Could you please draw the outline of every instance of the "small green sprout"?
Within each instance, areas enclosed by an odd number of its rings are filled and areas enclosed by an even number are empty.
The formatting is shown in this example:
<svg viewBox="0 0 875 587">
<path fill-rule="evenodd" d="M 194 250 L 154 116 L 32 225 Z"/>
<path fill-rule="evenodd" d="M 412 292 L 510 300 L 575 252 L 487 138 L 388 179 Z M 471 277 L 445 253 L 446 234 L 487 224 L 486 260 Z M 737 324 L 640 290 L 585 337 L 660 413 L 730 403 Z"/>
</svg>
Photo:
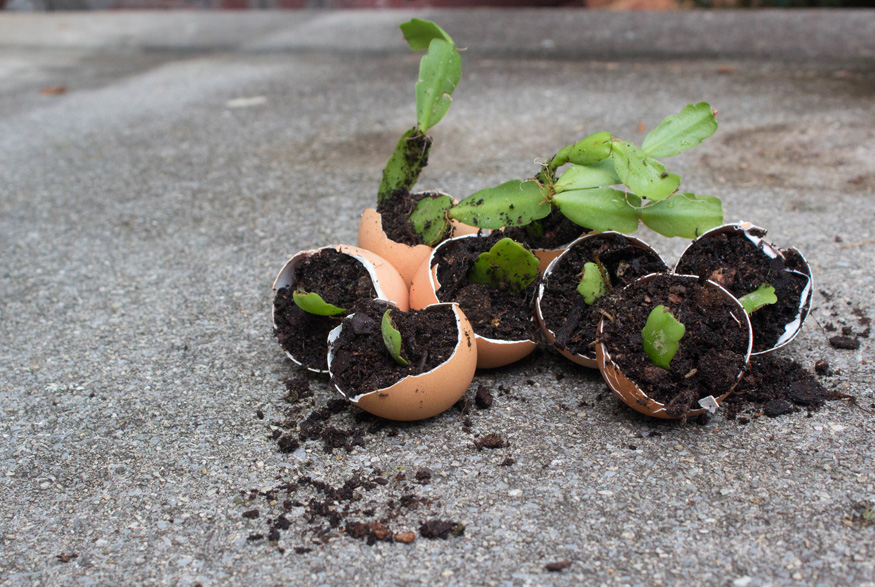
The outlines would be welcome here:
<svg viewBox="0 0 875 587">
<path fill-rule="evenodd" d="M 393 325 L 391 319 L 391 309 L 387 309 L 383 315 L 381 326 L 383 340 L 387 350 L 395 361 L 402 366 L 408 366 L 409 362 L 401 356 L 401 352 L 402 340 L 400 332 Z"/>
<path fill-rule="evenodd" d="M 585 304 L 592 305 L 609 290 L 610 284 L 605 278 L 601 268 L 597 263 L 587 262 L 581 274 L 581 279 L 576 290 L 584 297 Z"/>
<path fill-rule="evenodd" d="M 676 319 L 669 309 L 661 304 L 652 310 L 642 331 L 644 349 L 652 364 L 665 369 L 670 370 L 670 363 L 678 349 L 678 343 L 685 334 L 685 326 Z"/>
<path fill-rule="evenodd" d="M 758 289 L 745 295 L 738 299 L 747 313 L 751 314 L 765 305 L 773 304 L 777 302 L 777 297 L 775 294 L 775 288 L 766 283 L 762 283 Z"/>
<path fill-rule="evenodd" d="M 324 301 L 322 297 L 315 293 L 297 289 L 293 294 L 294 303 L 302 310 L 308 313 L 321 316 L 334 316 L 347 313 L 346 309 L 338 307 Z"/>
<path fill-rule="evenodd" d="M 518 293 L 524 289 L 537 278 L 539 263 L 537 257 L 521 245 L 509 238 L 503 238 L 494 244 L 489 251 L 480 254 L 472 269 L 467 276 L 471 282 L 487 284 L 495 287 L 506 286 L 512 294 Z"/>
<path fill-rule="evenodd" d="M 681 177 L 670 172 L 654 157 L 671 157 L 697 145 L 717 130 L 716 114 L 706 102 L 686 106 L 680 113 L 668 117 L 646 136 L 641 148 L 608 132 L 594 133 L 575 144 L 566 146 L 544 164 L 539 174 L 531 180 L 510 182 L 472 194 L 449 211 L 449 216 L 463 223 L 482 228 L 498 228 L 506 226 L 525 226 L 550 214 L 554 209 L 573 222 L 590 229 L 604 231 L 635 232 L 640 222 L 664 236 L 693 238 L 723 222 L 723 213 L 720 199 L 679 192 Z M 560 176 L 557 171 L 565 165 L 569 165 Z"/>
</svg>

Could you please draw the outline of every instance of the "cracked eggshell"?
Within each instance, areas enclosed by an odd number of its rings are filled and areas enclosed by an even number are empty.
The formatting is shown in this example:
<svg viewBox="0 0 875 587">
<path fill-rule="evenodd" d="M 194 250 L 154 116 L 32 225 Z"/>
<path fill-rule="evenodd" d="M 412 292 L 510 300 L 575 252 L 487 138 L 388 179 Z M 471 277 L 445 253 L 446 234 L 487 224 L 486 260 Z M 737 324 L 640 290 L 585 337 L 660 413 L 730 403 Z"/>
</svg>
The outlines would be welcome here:
<svg viewBox="0 0 875 587">
<path fill-rule="evenodd" d="M 537 343 L 528 339 L 512 341 L 507 341 L 485 337 L 475 333 L 478 351 L 477 368 L 494 368 L 504 366 L 520 360 L 534 351 L 537 347 Z M 433 263 L 436 252 L 446 243 L 456 239 L 450 239 L 438 245 L 420 266 L 416 273 L 411 286 L 410 295 L 411 308 L 416 309 L 424 308 L 431 304 L 440 303 L 437 292 L 441 287 L 437 277 L 437 265 Z M 458 236 L 454 238 L 480 238 L 475 234 Z"/>
<path fill-rule="evenodd" d="M 453 353 L 447 361 L 425 373 L 405 377 L 393 385 L 351 398 L 335 384 L 336 390 L 350 401 L 371 414 L 391 420 L 408 421 L 425 419 L 439 414 L 450 408 L 464 395 L 473 379 L 477 364 L 478 347 L 473 342 L 473 329 L 458 304 L 440 304 L 453 307 L 458 337 L 457 344 Z M 328 363 L 330 372 L 334 355 L 333 346 L 342 329 L 342 324 L 329 333 L 329 346 Z"/>
<path fill-rule="evenodd" d="M 789 344 L 799 333 L 809 313 L 813 291 L 813 279 L 810 266 L 802 254 L 796 248 L 789 248 L 786 253 L 793 253 L 798 256 L 802 263 L 802 271 L 784 269 L 807 279 L 807 283 L 800 297 L 797 313 L 792 321 L 786 324 L 784 332 L 772 347 L 753 352 L 752 356 L 761 356 L 772 352 Z M 681 264 L 685 255 L 700 241 L 725 233 L 742 233 L 761 250 L 763 254 L 773 259 L 777 258 L 786 259 L 784 252 L 765 237 L 767 229 L 755 225 L 749 222 L 741 222 L 723 225 L 707 231 L 691 242 L 686 248 L 675 265 L 675 272 Z"/>
<path fill-rule="evenodd" d="M 643 414 L 662 419 L 679 419 L 668 415 L 665 411 L 665 405 L 651 398 L 633 381 L 629 379 L 612 359 L 608 350 L 604 344 L 600 342 L 596 345 L 597 365 L 607 385 L 626 405 Z M 745 365 L 738 374 L 733 385 L 719 396 L 707 396 L 698 401 L 703 408 L 688 411 L 683 417 L 689 418 L 694 417 L 709 411 L 714 412 L 728 395 L 733 391 L 741 379 L 751 355 L 753 338 L 749 320 L 746 321 L 749 334 L 748 341 L 748 346 L 745 356 Z M 710 281 L 705 281 L 705 286 L 716 288 L 725 297 L 732 300 L 741 310 L 741 315 L 747 316 L 737 299 L 720 285 Z M 699 280 L 698 276 L 675 275 L 676 278 L 694 281 Z M 643 281 L 653 279 L 657 274 L 650 274 L 639 279 Z M 600 336 L 605 320 L 603 317 L 600 322 L 598 331 Z"/>
<path fill-rule="evenodd" d="M 369 274 L 376 293 L 376 298 L 389 300 L 396 304 L 399 309 L 406 312 L 409 308 L 409 294 L 405 283 L 394 267 L 387 261 L 373 252 L 349 245 L 337 244 L 298 252 L 289 259 L 277 275 L 273 285 L 273 295 L 275 299 L 278 290 L 289 285 L 295 285 L 294 280 L 295 268 L 308 257 L 325 249 L 332 249 L 355 258 L 365 267 Z M 312 372 L 327 374 L 328 369 L 317 369 L 305 366 L 290 353 L 286 350 L 285 352 L 289 359 Z M 272 322 L 275 330 L 277 328 L 274 305 L 272 303 Z"/>
<path fill-rule="evenodd" d="M 660 255 L 648 244 L 635 237 L 613 231 L 605 231 L 603 232 L 591 232 L 582 236 L 571 243 L 557 255 L 551 261 L 543 273 L 543 278 L 539 286 L 535 306 L 535 314 L 547 342 L 562 356 L 579 365 L 591 368 L 598 368 L 595 350 L 590 354 L 584 355 L 573 353 L 567 349 L 556 347 L 555 342 L 556 335 L 547 325 L 542 314 L 542 300 L 553 269 L 566 252 L 571 250 L 580 243 L 593 238 L 601 238 L 597 235 L 606 235 L 610 236 L 617 235 L 621 236 L 630 243 L 651 253 L 662 259 Z"/>
<path fill-rule="evenodd" d="M 411 246 L 391 240 L 382 229 L 382 217 L 375 209 L 369 208 L 364 211 L 361 217 L 358 233 L 358 246 L 373 252 L 388 260 L 397 270 L 402 277 L 406 286 L 410 286 L 419 267 L 430 254 L 433 248 L 423 244 Z M 476 233 L 478 229 L 452 220 L 450 236 L 457 236 Z M 437 191 L 440 195 L 447 195 Z"/>
</svg>

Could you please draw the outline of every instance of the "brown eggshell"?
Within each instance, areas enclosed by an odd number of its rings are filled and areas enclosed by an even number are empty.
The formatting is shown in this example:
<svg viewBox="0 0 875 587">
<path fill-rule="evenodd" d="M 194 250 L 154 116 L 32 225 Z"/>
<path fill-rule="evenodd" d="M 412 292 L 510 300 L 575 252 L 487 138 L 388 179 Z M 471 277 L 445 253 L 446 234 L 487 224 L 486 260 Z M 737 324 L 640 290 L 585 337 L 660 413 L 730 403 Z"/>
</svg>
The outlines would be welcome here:
<svg viewBox="0 0 875 587">
<path fill-rule="evenodd" d="M 609 387 L 626 405 L 643 414 L 662 419 L 680 419 L 668 415 L 665 411 L 665 405 L 651 398 L 634 382 L 627 377 L 612 359 L 605 345 L 599 342 L 596 346 L 596 357 L 597 365 L 605 381 Z M 742 368 L 731 388 L 717 397 L 709 396 L 719 406 L 738 384 L 744 372 Z M 747 316 L 740 304 L 731 294 L 719 285 L 711 281 L 705 281 L 706 286 L 718 288 L 728 298 L 737 304 L 742 309 L 742 315 Z M 702 414 L 708 410 L 704 408 L 690 410 L 683 417 L 690 418 Z M 750 359 L 753 339 L 750 335 L 745 360 L 745 366 Z M 681 278 L 698 281 L 698 277 L 692 276 L 675 276 Z M 652 279 L 656 274 L 652 274 L 639 278 L 642 280 Z M 599 334 L 601 334 L 604 323 L 604 317 L 599 325 Z M 750 333 L 750 324 L 748 319 L 748 330 Z"/>
<path fill-rule="evenodd" d="M 298 252 L 289 259 L 278 274 L 273 285 L 273 293 L 276 297 L 277 290 L 293 284 L 294 271 L 298 264 L 308 257 L 324 249 L 333 249 L 341 253 L 349 255 L 361 262 L 369 274 L 376 293 L 377 298 L 390 301 L 403 311 L 407 311 L 409 307 L 409 296 L 407 288 L 402 278 L 390 263 L 378 255 L 366 250 L 349 245 L 339 244 L 326 246 L 318 249 L 306 250 Z M 314 369 L 306 366 L 308 370 L 319 373 L 328 373 L 327 369 Z M 286 351 L 286 355 L 296 364 L 303 366 L 296 358 Z M 272 304 L 272 321 L 276 329 L 274 308 Z"/>
<path fill-rule="evenodd" d="M 768 230 L 748 222 L 741 222 L 734 224 L 726 224 L 707 231 L 690 243 L 675 265 L 675 269 L 679 266 L 685 253 L 700 240 L 707 239 L 719 234 L 743 232 L 753 242 L 769 257 L 784 259 L 784 252 L 764 237 Z M 772 347 L 751 353 L 754 357 L 768 354 L 789 344 L 799 333 L 809 312 L 813 290 L 813 279 L 811 270 L 807 261 L 797 249 L 792 248 L 787 251 L 793 251 L 801 258 L 805 266 L 805 273 L 793 271 L 808 278 L 808 283 L 801 296 L 798 307 L 798 313 L 793 321 L 785 326 L 785 333 Z"/>
<path fill-rule="evenodd" d="M 388 238 L 383 230 L 381 215 L 374 209 L 369 208 L 363 212 L 360 222 L 358 234 L 358 246 L 373 252 L 388 260 L 397 270 L 402 277 L 405 284 L 409 287 L 420 265 L 430 255 L 432 248 L 422 244 L 413 246 L 399 243 Z M 465 225 L 453 220 L 451 224 L 451 236 L 458 236 L 466 234 L 475 234 L 479 229 Z"/>
<path fill-rule="evenodd" d="M 592 356 L 576 354 L 564 348 L 558 348 L 555 344 L 555 333 L 547 325 L 542 314 L 542 300 L 546 287 L 546 282 L 542 281 L 539 287 L 535 305 L 535 315 L 547 342 L 562 356 L 579 365 L 591 368 L 598 368 L 598 364 L 594 350 Z M 601 234 L 613 235 L 620 234 L 613 231 L 598 232 L 593 231 L 577 239 L 569 244 L 554 257 L 543 272 L 546 281 L 555 263 L 567 251 L 572 250 L 575 245 L 585 239 L 597 238 Z M 635 245 L 658 256 L 657 252 L 648 244 L 632 236 L 623 234 L 624 238 Z"/>
<path fill-rule="evenodd" d="M 484 337 L 475 333 L 478 350 L 477 368 L 493 368 L 507 365 L 523 358 L 535 350 L 538 344 L 530 340 L 505 341 Z M 435 253 L 443 244 L 442 242 L 421 265 L 415 275 L 410 292 L 410 303 L 412 309 L 421 309 L 433 304 L 440 302 L 436 292 L 441 288 L 437 278 L 437 266 L 432 266 Z M 477 238 L 477 235 L 463 235 L 455 238 Z"/>
<path fill-rule="evenodd" d="M 406 377 L 393 385 L 349 399 L 364 410 L 374 415 L 391 420 L 406 421 L 420 420 L 440 414 L 452 406 L 464 395 L 473 379 L 477 364 L 478 347 L 472 341 L 474 335 L 472 327 L 457 304 L 443 304 L 452 306 L 459 335 L 457 345 L 452 355 L 447 361 L 428 372 L 418 375 Z M 343 326 L 339 326 L 330 333 L 329 341 L 336 340 Z M 330 349 L 328 362 L 330 371 L 333 354 Z M 341 389 L 336 388 L 345 397 L 349 397 Z"/>
<path fill-rule="evenodd" d="M 562 248 L 560 249 L 533 249 L 532 252 L 539 260 L 539 272 L 543 275 L 552 261 L 561 255 L 566 249 Z"/>
</svg>

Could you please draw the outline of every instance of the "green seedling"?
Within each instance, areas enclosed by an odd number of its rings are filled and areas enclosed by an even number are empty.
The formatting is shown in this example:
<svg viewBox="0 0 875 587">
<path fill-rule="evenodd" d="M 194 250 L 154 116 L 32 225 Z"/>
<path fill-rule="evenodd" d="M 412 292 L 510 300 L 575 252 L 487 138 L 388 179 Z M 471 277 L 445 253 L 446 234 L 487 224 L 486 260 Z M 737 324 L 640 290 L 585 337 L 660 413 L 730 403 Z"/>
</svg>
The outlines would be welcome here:
<svg viewBox="0 0 875 587">
<path fill-rule="evenodd" d="M 402 366 L 408 366 L 409 362 L 401 355 L 402 338 L 399 330 L 395 328 L 391 320 L 391 311 L 389 308 L 383 315 L 381 325 L 381 329 L 383 340 L 387 350 L 395 361 Z"/>
<path fill-rule="evenodd" d="M 508 181 L 494 188 L 478 191 L 450 209 L 448 216 L 471 226 L 494 229 L 510 226 L 532 226 L 556 210 L 574 223 L 593 230 L 614 230 L 627 233 L 636 231 L 640 221 L 664 236 L 693 238 L 723 222 L 722 204 L 718 198 L 678 191 L 682 178 L 670 172 L 656 157 L 671 157 L 699 144 L 717 130 L 716 115 L 708 103 L 687 105 L 680 113 L 668 117 L 646 136 L 641 147 L 620 139 L 607 132 L 595 133 L 574 144 L 565 147 L 543 165 L 539 173 L 533 179 Z M 535 227 L 529 234 L 538 234 Z"/>
<path fill-rule="evenodd" d="M 679 342 L 685 333 L 685 326 L 676 319 L 669 309 L 661 304 L 652 310 L 642 331 L 644 349 L 652 364 L 667 370 L 670 370 L 670 363 L 678 350 Z"/>
<path fill-rule="evenodd" d="M 503 238 L 494 244 L 489 251 L 480 254 L 472 269 L 468 275 L 468 279 L 473 282 L 486 284 L 495 287 L 506 287 L 513 295 L 523 290 L 538 277 L 538 259 L 527 249 L 509 238 Z"/>
<path fill-rule="evenodd" d="M 747 313 L 751 314 L 765 305 L 773 304 L 777 302 L 777 297 L 775 294 L 775 288 L 764 282 L 758 289 L 745 295 L 738 299 Z"/>
<path fill-rule="evenodd" d="M 315 293 L 305 291 L 300 289 L 293 292 L 293 299 L 295 304 L 302 310 L 308 313 L 321 316 L 334 316 L 347 313 L 346 309 L 338 307 L 324 301 L 322 297 Z"/>
<path fill-rule="evenodd" d="M 411 49 L 415 51 L 425 50 L 426 54 L 421 59 L 418 79 L 415 88 L 417 125 L 403 134 L 384 169 L 377 202 L 382 204 L 395 197 L 406 194 L 412 189 L 428 159 L 432 141 L 427 132 L 443 118 L 452 104 L 452 94 L 461 77 L 461 58 L 452 38 L 437 25 L 432 22 L 414 18 L 400 27 Z"/>
<path fill-rule="evenodd" d="M 581 274 L 581 279 L 577 287 L 577 291 L 584 297 L 584 300 L 587 305 L 592 305 L 602 296 L 609 291 L 610 283 L 603 274 L 602 269 L 597 263 L 587 262 L 584 266 L 583 270 Z"/>
</svg>

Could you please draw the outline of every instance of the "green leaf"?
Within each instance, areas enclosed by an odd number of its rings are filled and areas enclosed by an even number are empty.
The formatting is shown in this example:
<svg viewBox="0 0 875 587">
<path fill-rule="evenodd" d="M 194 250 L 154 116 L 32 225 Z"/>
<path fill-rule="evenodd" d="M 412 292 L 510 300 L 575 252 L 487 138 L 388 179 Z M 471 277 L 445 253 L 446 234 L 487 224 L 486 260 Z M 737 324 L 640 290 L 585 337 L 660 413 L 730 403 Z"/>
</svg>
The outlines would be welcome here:
<svg viewBox="0 0 875 587">
<path fill-rule="evenodd" d="M 422 237 L 423 243 L 432 247 L 443 239 L 449 229 L 449 221 L 446 213 L 454 204 L 453 198 L 447 195 L 428 196 L 420 200 L 409 218 L 418 234 Z"/>
<path fill-rule="evenodd" d="M 623 183 L 639 196 L 656 201 L 663 199 L 677 190 L 681 178 L 675 174 L 668 173 L 664 165 L 631 143 L 623 141 L 618 141 L 614 143 L 611 155 L 618 176 Z"/>
<path fill-rule="evenodd" d="M 422 170 L 426 166 L 431 146 L 431 139 L 415 128 L 413 128 L 404 133 L 398 142 L 392 155 L 383 170 L 382 179 L 378 194 L 378 203 L 384 203 L 400 192 L 409 192 L 415 184 Z"/>
<path fill-rule="evenodd" d="M 421 59 L 420 66 L 419 80 L 415 86 L 417 110 L 417 124 L 421 132 L 425 133 L 442 119 L 452 104 L 452 94 L 461 77 L 461 59 L 457 50 L 453 43 L 435 37 L 430 42 L 427 54 Z"/>
<path fill-rule="evenodd" d="M 704 101 L 700 103 L 687 105 L 679 114 L 669 116 L 665 119 L 645 137 L 642 148 L 646 154 L 655 157 L 668 157 L 673 156 L 698 145 L 705 139 L 711 136 L 718 128 L 716 117 L 710 105 Z"/>
<path fill-rule="evenodd" d="M 640 199 L 634 194 L 627 194 L 611 188 L 592 188 L 564 192 L 553 197 L 553 202 L 565 217 L 579 225 L 595 230 L 603 231 L 610 230 L 627 233 L 635 232 L 638 226 Z"/>
<path fill-rule="evenodd" d="M 559 177 L 553 190 L 557 193 L 574 190 L 608 186 L 621 183 L 611 159 L 606 159 L 597 163 L 588 165 L 572 165 Z"/>
<path fill-rule="evenodd" d="M 432 39 L 441 39 L 453 44 L 451 37 L 443 29 L 433 22 L 414 18 L 400 25 L 403 34 L 411 49 L 415 51 L 428 49 Z"/>
<path fill-rule="evenodd" d="M 539 261 L 531 252 L 518 243 L 509 238 L 503 238 L 494 244 L 488 252 L 481 253 L 468 275 L 468 279 L 473 282 L 486 284 L 496 287 L 503 285 L 507 286 L 512 293 L 516 294 L 523 290 L 537 278 Z"/>
<path fill-rule="evenodd" d="M 777 302 L 777 297 L 775 294 L 775 288 L 764 282 L 758 289 L 745 295 L 738 299 L 748 314 L 752 313 L 765 305 L 773 304 Z"/>
<path fill-rule="evenodd" d="M 581 279 L 576 290 L 584 297 L 585 304 L 592 305 L 602 296 L 608 291 L 608 286 L 598 264 L 590 262 L 586 262 L 581 275 Z"/>
<path fill-rule="evenodd" d="M 642 331 L 644 349 L 652 364 L 665 369 L 670 370 L 670 362 L 678 350 L 678 344 L 685 333 L 685 326 L 675 319 L 671 311 L 660 304 L 652 310 Z"/>
<path fill-rule="evenodd" d="M 391 309 L 387 309 L 382 318 L 381 329 L 384 345 L 394 360 L 401 366 L 408 366 L 409 362 L 401 356 L 401 350 L 402 340 L 400 332 L 393 325 L 390 317 Z"/>
<path fill-rule="evenodd" d="M 695 195 L 691 193 L 677 193 L 666 199 L 646 206 L 641 211 L 641 218 L 644 224 L 658 233 L 668 237 L 696 238 L 706 231 L 721 225 L 723 221 L 723 213 L 721 200 L 713 196 L 701 195 Z"/>
<path fill-rule="evenodd" d="M 295 304 L 302 310 L 311 314 L 323 316 L 332 316 L 345 314 L 348 310 L 333 305 L 326 302 L 316 293 L 309 293 L 299 289 L 293 293 L 293 299 Z"/>
<path fill-rule="evenodd" d="M 605 131 L 592 134 L 575 144 L 568 153 L 568 162 L 579 165 L 588 165 L 596 163 L 609 157 L 612 150 L 612 138 L 611 133 Z"/>
<path fill-rule="evenodd" d="M 468 225 L 481 228 L 496 229 L 508 226 L 525 226 L 533 220 L 538 220 L 550 215 L 551 205 L 546 200 L 549 191 L 534 180 L 511 180 L 496 187 L 481 190 L 467 197 L 451 209 L 449 216 Z"/>
</svg>

